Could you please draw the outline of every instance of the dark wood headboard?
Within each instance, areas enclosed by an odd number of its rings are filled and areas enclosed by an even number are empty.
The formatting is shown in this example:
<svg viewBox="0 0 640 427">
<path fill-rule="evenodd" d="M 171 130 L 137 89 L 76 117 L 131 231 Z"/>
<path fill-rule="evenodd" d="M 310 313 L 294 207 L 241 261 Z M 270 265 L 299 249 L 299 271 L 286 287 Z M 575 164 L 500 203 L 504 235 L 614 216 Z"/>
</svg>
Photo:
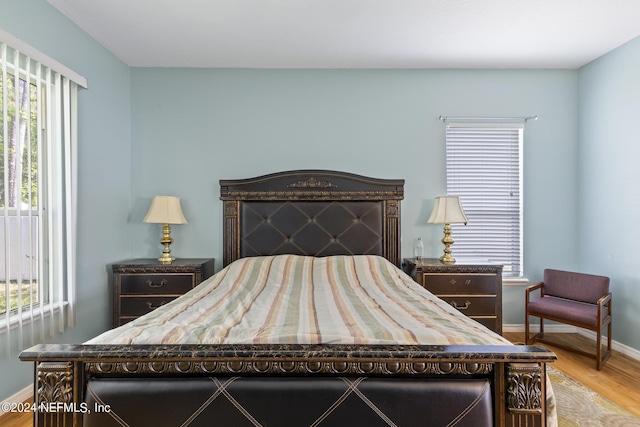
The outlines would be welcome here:
<svg viewBox="0 0 640 427">
<path fill-rule="evenodd" d="M 400 205 L 404 192 L 404 179 L 376 179 L 343 172 L 320 170 L 299 170 L 282 172 L 240 180 L 220 180 L 220 199 L 224 201 L 224 266 L 242 257 L 267 255 L 290 254 L 317 256 L 369 254 L 382 256 L 400 266 Z"/>
</svg>

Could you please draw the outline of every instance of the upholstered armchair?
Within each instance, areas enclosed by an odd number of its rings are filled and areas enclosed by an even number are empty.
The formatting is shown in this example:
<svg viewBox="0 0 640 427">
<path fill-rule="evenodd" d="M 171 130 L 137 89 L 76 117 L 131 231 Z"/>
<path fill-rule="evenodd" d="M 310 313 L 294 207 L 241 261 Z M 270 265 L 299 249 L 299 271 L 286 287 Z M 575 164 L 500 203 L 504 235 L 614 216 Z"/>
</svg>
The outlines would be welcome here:
<svg viewBox="0 0 640 427">
<path fill-rule="evenodd" d="M 530 344 L 537 341 L 550 344 L 594 357 L 592 354 L 555 342 L 545 341 L 543 319 L 564 323 L 596 332 L 596 367 L 600 371 L 611 354 L 611 321 L 612 317 L 611 294 L 609 290 L 609 277 L 588 274 L 546 269 L 541 283 L 530 286 L 526 289 L 525 336 L 526 343 Z M 536 335 L 530 336 L 530 316 L 539 318 L 540 324 L 539 331 Z M 607 332 L 607 344 L 605 349 L 602 348 L 602 333 L 606 326 Z M 539 289 L 539 298 L 532 298 L 532 294 Z"/>
</svg>

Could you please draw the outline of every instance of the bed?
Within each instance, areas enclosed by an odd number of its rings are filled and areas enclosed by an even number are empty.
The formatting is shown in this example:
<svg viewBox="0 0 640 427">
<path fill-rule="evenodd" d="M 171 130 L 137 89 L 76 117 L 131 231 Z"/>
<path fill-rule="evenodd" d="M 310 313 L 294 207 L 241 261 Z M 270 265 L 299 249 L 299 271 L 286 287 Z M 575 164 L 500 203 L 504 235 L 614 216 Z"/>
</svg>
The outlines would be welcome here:
<svg viewBox="0 0 640 427">
<path fill-rule="evenodd" d="M 553 406 L 545 368 L 556 356 L 542 347 L 513 345 L 441 301 L 413 282 L 400 268 L 400 207 L 404 184 L 402 180 L 374 179 L 342 172 L 309 170 L 283 172 L 249 179 L 220 181 L 220 197 L 223 201 L 224 269 L 185 295 L 142 318 L 81 344 L 38 345 L 21 353 L 20 359 L 34 363 L 35 424 L 45 426 L 104 426 L 129 425 L 312 426 L 375 425 L 540 426 L 553 425 Z"/>
</svg>

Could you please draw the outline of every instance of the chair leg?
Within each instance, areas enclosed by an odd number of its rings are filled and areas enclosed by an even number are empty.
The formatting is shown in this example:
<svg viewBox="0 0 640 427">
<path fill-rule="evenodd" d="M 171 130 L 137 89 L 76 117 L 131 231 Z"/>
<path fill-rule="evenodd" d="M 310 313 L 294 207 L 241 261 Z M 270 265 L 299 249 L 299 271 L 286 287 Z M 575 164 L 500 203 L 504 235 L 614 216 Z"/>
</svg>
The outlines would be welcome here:
<svg viewBox="0 0 640 427">
<path fill-rule="evenodd" d="M 530 345 L 534 343 L 543 337 L 544 329 L 543 318 L 539 317 L 539 332 L 533 334 L 530 330 L 531 324 L 530 320 L 530 316 L 527 312 L 525 315 L 525 344 Z"/>
<path fill-rule="evenodd" d="M 596 352 L 597 370 L 601 370 L 612 353 L 612 328 L 611 321 L 609 321 L 607 327 L 607 343 L 606 350 L 603 352 L 601 347 L 602 343 L 601 334 L 602 332 L 601 327 L 596 329 L 597 335 L 597 348 Z"/>
<path fill-rule="evenodd" d="M 598 360 L 598 364 L 597 369 L 600 371 L 612 353 L 612 328 L 611 321 L 609 321 L 607 327 L 607 346 L 605 351 Z"/>
<path fill-rule="evenodd" d="M 601 324 L 596 330 L 597 335 L 596 342 L 597 346 L 596 350 L 596 354 L 597 370 L 601 370 L 602 366 L 602 352 L 601 343 L 602 337 Z"/>
</svg>

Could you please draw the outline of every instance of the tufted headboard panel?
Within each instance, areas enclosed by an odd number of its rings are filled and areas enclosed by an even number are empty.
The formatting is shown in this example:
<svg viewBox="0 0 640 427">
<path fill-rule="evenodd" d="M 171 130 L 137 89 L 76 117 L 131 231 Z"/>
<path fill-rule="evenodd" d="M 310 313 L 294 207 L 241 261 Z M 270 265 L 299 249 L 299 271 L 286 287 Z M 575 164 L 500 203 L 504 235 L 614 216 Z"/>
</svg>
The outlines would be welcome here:
<svg viewBox="0 0 640 427">
<path fill-rule="evenodd" d="M 383 256 L 395 264 L 400 265 L 400 202 L 403 197 L 404 180 L 375 179 L 342 172 L 319 170 L 301 170 L 276 173 L 249 179 L 220 181 L 220 197 L 224 202 L 224 266 L 241 257 L 282 254 L 295 254 L 316 256 L 370 254 Z"/>
</svg>

